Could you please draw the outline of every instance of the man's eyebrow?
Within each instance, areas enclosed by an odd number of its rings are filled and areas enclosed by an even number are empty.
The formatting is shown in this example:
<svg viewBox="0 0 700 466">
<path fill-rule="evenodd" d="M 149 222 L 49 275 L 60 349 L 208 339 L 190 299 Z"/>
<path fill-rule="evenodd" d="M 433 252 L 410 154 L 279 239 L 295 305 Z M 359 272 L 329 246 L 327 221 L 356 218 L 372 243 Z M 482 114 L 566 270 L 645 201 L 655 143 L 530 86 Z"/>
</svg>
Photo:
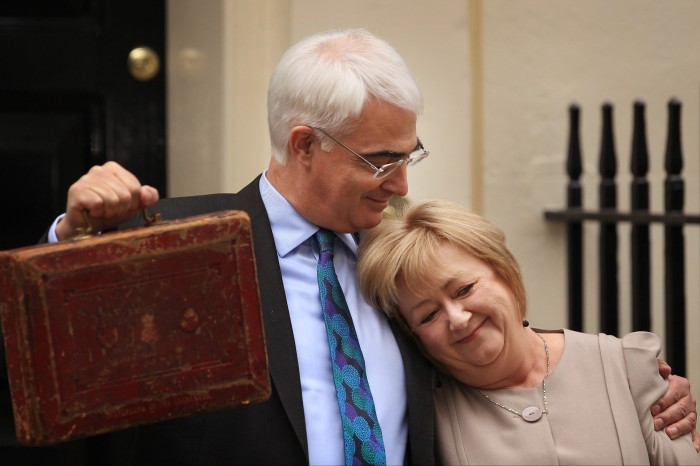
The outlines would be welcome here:
<svg viewBox="0 0 700 466">
<path fill-rule="evenodd" d="M 406 154 L 402 152 L 387 150 L 373 152 L 369 153 L 361 154 L 363 157 L 372 158 L 387 158 L 385 157 L 394 158 L 405 158 Z"/>
<path fill-rule="evenodd" d="M 400 158 L 404 158 L 410 155 L 402 152 L 388 150 L 382 150 L 382 151 L 363 153 L 359 154 L 365 157 L 379 158 L 381 157 Z M 412 153 L 422 148 L 422 143 L 418 137 L 416 145 L 411 152 Z"/>
</svg>

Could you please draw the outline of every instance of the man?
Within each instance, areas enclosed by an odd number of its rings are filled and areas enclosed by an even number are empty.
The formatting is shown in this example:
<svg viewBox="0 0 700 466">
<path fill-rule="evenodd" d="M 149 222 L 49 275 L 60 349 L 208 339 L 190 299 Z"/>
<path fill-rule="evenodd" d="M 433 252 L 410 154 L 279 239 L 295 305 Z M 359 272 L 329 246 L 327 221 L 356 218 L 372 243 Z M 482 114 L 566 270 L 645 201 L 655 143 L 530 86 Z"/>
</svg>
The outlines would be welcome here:
<svg viewBox="0 0 700 466">
<path fill-rule="evenodd" d="M 372 308 L 361 298 L 353 274 L 357 247 L 354 233 L 377 225 L 391 198 L 408 194 L 406 168 L 428 155 L 416 134 L 416 119 L 422 108 L 422 96 L 403 60 L 389 44 L 361 29 L 315 35 L 301 41 L 285 53 L 273 73 L 268 94 L 268 119 L 273 154 L 267 171 L 238 193 L 162 200 L 153 188 L 141 185 L 133 175 L 113 162 L 92 169 L 69 189 L 66 216 L 59 218 L 48 234 L 51 240 L 69 239 L 84 224 L 83 211 L 87 211 L 94 230 L 114 229 L 133 217 L 140 209 L 150 207 L 167 219 L 226 209 L 242 209 L 251 216 L 273 392 L 269 402 L 142 427 L 136 430 L 133 463 L 160 464 L 339 464 L 346 463 L 344 433 L 317 280 L 319 249 L 313 238 L 320 227 L 336 233 L 334 262 L 364 357 L 387 464 L 433 464 L 433 431 L 432 370 L 417 350 L 378 310 Z M 686 380 L 667 397 L 691 399 L 679 409 L 695 410 Z M 679 426 L 689 432 L 689 420 Z"/>
</svg>

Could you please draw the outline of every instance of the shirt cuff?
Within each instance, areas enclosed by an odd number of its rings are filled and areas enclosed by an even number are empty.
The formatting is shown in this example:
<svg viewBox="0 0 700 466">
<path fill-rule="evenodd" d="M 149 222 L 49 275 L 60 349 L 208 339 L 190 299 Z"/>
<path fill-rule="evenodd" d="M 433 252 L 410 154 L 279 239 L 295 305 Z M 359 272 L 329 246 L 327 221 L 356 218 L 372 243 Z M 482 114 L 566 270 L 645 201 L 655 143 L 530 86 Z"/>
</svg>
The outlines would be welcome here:
<svg viewBox="0 0 700 466">
<path fill-rule="evenodd" d="M 65 217 L 65 213 L 60 215 L 55 219 L 53 223 L 49 229 L 47 237 L 49 243 L 55 243 L 59 241 L 56 234 L 56 228 L 59 221 Z"/>
</svg>

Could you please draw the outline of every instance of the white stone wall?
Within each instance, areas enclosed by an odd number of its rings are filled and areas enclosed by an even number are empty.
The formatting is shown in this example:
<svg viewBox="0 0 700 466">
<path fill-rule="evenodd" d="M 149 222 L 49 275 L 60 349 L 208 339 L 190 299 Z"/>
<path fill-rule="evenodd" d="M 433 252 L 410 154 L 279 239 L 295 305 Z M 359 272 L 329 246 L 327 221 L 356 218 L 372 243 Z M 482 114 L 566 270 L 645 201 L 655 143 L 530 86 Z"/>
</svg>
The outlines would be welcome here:
<svg viewBox="0 0 700 466">
<path fill-rule="evenodd" d="M 322 30 L 362 26 L 389 40 L 403 54 L 425 93 L 426 108 L 418 126 L 419 134 L 433 155 L 410 171 L 411 198 L 446 197 L 463 203 L 486 216 L 506 231 L 511 248 L 520 259 L 529 293 L 530 320 L 540 328 L 566 326 L 565 263 L 564 227 L 543 221 L 543 208 L 563 206 L 565 198 L 564 160 L 568 133 L 567 106 L 576 100 L 582 108 L 585 204 L 592 209 L 597 203 L 597 170 L 602 103 L 609 100 L 615 107 L 615 129 L 618 158 L 619 206 L 628 207 L 632 104 L 636 98 L 646 101 L 652 187 L 652 209 L 662 209 L 663 156 L 666 134 L 666 101 L 675 96 L 683 102 L 683 136 L 688 212 L 700 212 L 700 142 L 700 2 L 693 0 L 414 0 L 168 0 L 169 164 L 170 195 L 238 190 L 265 167 L 269 158 L 265 108 L 266 86 L 272 67 L 286 47 L 303 36 Z M 700 319 L 698 295 L 700 226 L 687 229 L 687 331 L 690 377 L 696 398 L 700 398 Z M 621 331 L 629 331 L 627 228 L 620 228 Z M 654 285 L 654 331 L 663 336 L 662 251 L 659 246 L 653 251 Z M 586 330 L 597 330 L 597 276 L 594 262 L 586 262 Z M 587 225 L 586 257 L 596 257 L 597 228 Z M 657 244 L 662 240 L 660 226 L 651 231 Z"/>
</svg>

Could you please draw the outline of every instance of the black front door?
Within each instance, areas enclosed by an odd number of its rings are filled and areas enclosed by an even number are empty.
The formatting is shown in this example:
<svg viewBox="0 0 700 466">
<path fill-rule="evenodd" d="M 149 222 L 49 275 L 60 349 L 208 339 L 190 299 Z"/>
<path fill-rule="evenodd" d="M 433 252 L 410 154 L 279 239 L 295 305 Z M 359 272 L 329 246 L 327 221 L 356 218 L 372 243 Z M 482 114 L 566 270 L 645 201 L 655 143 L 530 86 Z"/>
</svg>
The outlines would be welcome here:
<svg viewBox="0 0 700 466">
<path fill-rule="evenodd" d="M 166 193 L 165 76 L 165 0 L 0 0 L 0 200 L 0 250 L 35 244 L 56 216 L 64 211 L 68 187 L 92 166 L 110 160 L 117 161 L 137 175 L 142 182 L 157 187 L 162 194 Z M 76 441 L 52 447 L 23 447 L 16 444 L 2 345 L 0 341 L 0 464 L 123 464 L 128 460 L 130 431 Z M 144 51 L 145 46 L 154 52 L 132 61 L 134 71 L 129 70 L 128 57 L 134 49 Z M 157 58 L 160 66 L 154 71 L 152 66 Z"/>
<path fill-rule="evenodd" d="M 166 194 L 165 86 L 165 0 L 3 0 L 0 4 L 0 189 L 1 207 L 0 250 L 34 244 L 58 213 L 64 212 L 67 188 L 93 165 L 113 159 L 128 168 L 144 183 L 157 187 L 162 195 Z M 134 62 L 138 67 L 134 73 L 129 71 L 128 58 L 131 50 L 147 47 L 156 53 Z M 149 76 L 147 67 L 159 60 L 160 67 Z"/>
</svg>

